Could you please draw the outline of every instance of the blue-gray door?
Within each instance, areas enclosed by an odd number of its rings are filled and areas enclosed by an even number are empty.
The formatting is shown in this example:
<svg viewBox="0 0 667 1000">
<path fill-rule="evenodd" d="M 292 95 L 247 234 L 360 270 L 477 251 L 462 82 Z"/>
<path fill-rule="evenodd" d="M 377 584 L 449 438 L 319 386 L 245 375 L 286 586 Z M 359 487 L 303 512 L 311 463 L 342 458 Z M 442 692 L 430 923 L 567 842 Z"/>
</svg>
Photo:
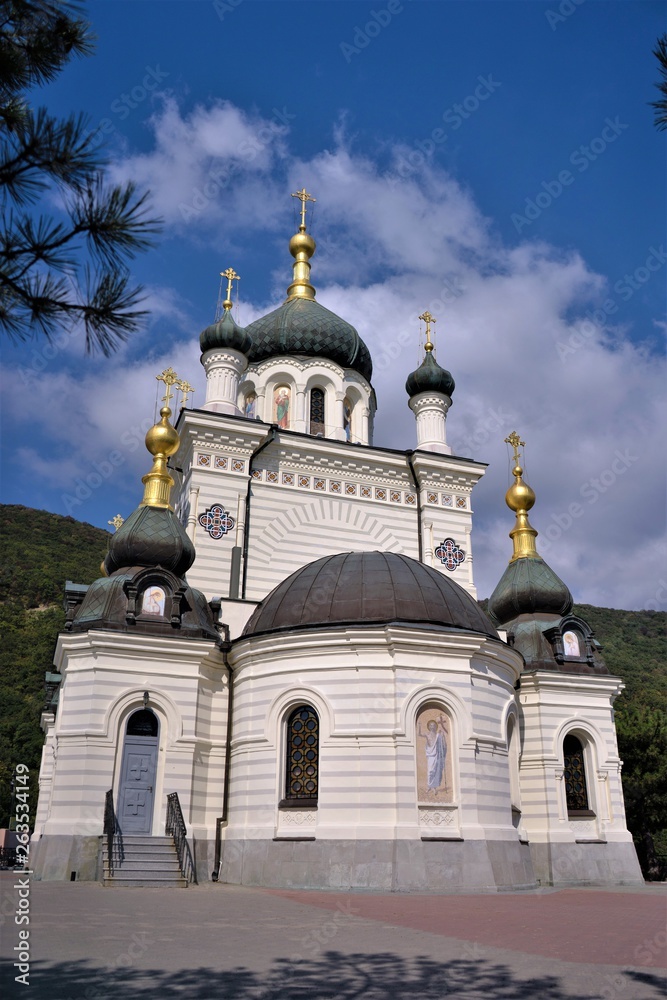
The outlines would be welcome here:
<svg viewBox="0 0 667 1000">
<path fill-rule="evenodd" d="M 128 722 L 123 753 L 118 804 L 118 821 L 123 834 L 150 834 L 152 829 L 154 798 L 158 743 L 157 720 L 153 713 L 147 710 L 134 713 Z M 142 732 L 150 735 L 138 735 Z"/>
</svg>

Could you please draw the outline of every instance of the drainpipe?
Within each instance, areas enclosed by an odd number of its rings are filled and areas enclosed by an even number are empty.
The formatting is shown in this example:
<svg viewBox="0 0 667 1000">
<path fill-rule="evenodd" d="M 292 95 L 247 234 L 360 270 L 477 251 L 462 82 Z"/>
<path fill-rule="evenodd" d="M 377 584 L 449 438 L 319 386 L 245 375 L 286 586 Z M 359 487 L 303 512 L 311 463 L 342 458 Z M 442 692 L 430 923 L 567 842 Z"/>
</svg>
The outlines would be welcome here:
<svg viewBox="0 0 667 1000">
<path fill-rule="evenodd" d="M 250 510 L 253 464 L 256 457 L 270 444 L 275 440 L 278 428 L 278 424 L 271 424 L 268 433 L 251 454 L 249 461 L 246 503 L 245 532 L 243 542 L 243 556 L 242 599 L 246 599 L 247 572 L 248 552 L 250 529 Z"/>
<path fill-rule="evenodd" d="M 228 646 L 223 651 L 223 659 L 228 672 L 228 696 L 227 729 L 225 751 L 225 769 L 223 789 L 222 815 L 216 819 L 215 848 L 214 865 L 211 877 L 213 882 L 218 882 L 221 863 L 221 857 L 222 825 L 227 823 L 230 782 L 230 772 L 232 729 L 233 703 L 233 674 L 228 659 Z"/>
<path fill-rule="evenodd" d="M 417 516 L 418 520 L 417 524 L 418 532 L 418 549 L 419 561 L 423 563 L 423 551 L 422 520 L 421 489 L 413 463 L 414 451 L 406 451 L 406 460 L 416 489 L 417 505 Z"/>
</svg>

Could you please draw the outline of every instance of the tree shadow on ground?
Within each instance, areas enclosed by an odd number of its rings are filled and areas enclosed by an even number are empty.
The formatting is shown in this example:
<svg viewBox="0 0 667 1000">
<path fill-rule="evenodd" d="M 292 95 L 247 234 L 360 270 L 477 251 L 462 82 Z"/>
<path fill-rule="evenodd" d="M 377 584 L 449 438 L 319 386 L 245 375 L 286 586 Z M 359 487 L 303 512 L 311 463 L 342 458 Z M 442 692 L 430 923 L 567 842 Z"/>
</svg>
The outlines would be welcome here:
<svg viewBox="0 0 667 1000">
<path fill-rule="evenodd" d="M 277 959 L 268 971 L 259 973 L 240 966 L 229 970 L 201 967 L 173 971 L 128 968 L 109 970 L 86 962 L 31 962 L 29 997 L 33 1000 L 173 1000 L 325 1000 L 479 1000 L 604 1000 L 610 995 L 601 981 L 599 992 L 581 994 L 568 992 L 554 975 L 519 978 L 506 965 L 480 960 L 458 960 L 439 962 L 425 956 L 406 959 L 389 952 L 346 954 L 330 951 L 315 959 L 296 961 L 286 958 Z M 662 997 L 662 984 L 655 977 L 637 973 L 634 984 L 626 979 L 628 988 L 636 990 L 639 981 L 644 986 L 640 998 Z M 2 992 L 7 998 L 22 995 L 22 985 L 12 982 L 17 971 L 10 962 L 2 962 L 3 981 L 11 988 Z M 616 991 L 619 999 L 632 994 Z"/>
</svg>

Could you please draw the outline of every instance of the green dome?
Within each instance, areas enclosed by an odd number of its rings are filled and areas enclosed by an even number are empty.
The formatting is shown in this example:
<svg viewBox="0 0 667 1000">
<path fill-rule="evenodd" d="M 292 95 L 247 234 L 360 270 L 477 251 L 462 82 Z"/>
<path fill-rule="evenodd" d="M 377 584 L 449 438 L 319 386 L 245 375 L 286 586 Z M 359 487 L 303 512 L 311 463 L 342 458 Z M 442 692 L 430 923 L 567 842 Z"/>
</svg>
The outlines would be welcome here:
<svg viewBox="0 0 667 1000">
<path fill-rule="evenodd" d="M 407 393 L 411 397 L 423 392 L 438 392 L 451 397 L 455 387 L 455 383 L 451 373 L 440 366 L 435 359 L 431 351 L 428 351 L 420 367 L 408 376 L 405 387 Z"/>
<path fill-rule="evenodd" d="M 523 614 L 547 614 L 562 616 L 570 612 L 573 604 L 572 596 L 568 588 L 540 556 L 515 559 L 507 567 L 489 600 L 488 611 L 493 621 L 499 625 L 503 625 Z"/>
<path fill-rule="evenodd" d="M 174 512 L 166 507 L 139 506 L 128 518 L 112 537 L 104 564 L 109 577 L 119 569 L 140 566 L 146 567 L 159 566 L 172 572 L 181 578 L 193 564 L 195 557 L 194 546 Z"/>
<path fill-rule="evenodd" d="M 372 374 L 372 364 L 369 351 L 354 327 L 313 299 L 295 297 L 287 300 L 278 308 L 250 324 L 245 331 L 252 340 L 252 346 L 248 354 L 249 363 L 257 363 L 272 357 L 288 355 L 301 355 L 327 358 L 345 368 L 351 368 L 370 381 Z"/>
<path fill-rule="evenodd" d="M 215 348 L 231 348 L 247 354 L 253 342 L 245 329 L 238 326 L 232 317 L 231 310 L 226 309 L 221 320 L 207 327 L 200 335 L 200 346 L 202 353 Z"/>
</svg>

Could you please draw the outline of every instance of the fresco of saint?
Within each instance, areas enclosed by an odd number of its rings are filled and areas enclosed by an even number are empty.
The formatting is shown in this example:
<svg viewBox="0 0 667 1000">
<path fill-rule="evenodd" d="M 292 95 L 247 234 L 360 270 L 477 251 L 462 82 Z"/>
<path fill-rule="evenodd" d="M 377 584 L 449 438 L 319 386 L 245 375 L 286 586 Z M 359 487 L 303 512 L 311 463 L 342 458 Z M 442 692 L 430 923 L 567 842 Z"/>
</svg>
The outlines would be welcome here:
<svg viewBox="0 0 667 1000">
<path fill-rule="evenodd" d="M 289 429 L 290 419 L 290 391 L 288 387 L 284 386 L 280 386 L 275 389 L 274 394 L 274 405 L 275 421 L 281 429 Z"/>
<path fill-rule="evenodd" d="M 451 765 L 448 752 L 449 736 L 449 721 L 441 709 L 427 706 L 420 711 L 416 725 L 418 796 L 419 802 L 452 802 Z"/>
</svg>

